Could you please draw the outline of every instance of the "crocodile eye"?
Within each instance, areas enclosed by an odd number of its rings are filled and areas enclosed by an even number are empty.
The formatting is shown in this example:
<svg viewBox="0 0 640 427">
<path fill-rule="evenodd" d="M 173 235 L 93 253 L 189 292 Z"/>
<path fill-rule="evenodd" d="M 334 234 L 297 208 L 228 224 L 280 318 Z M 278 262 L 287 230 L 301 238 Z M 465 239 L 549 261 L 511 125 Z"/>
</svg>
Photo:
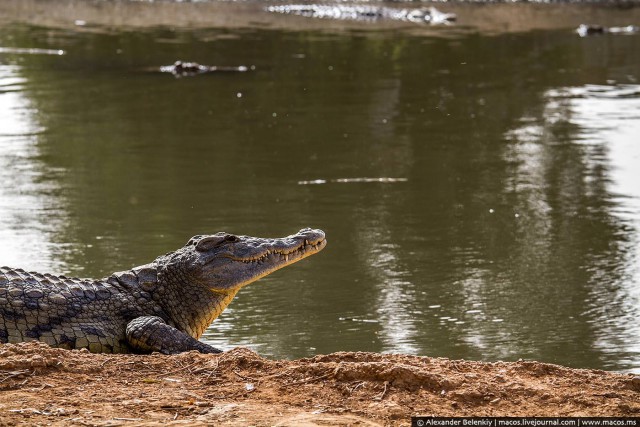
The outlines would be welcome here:
<svg viewBox="0 0 640 427">
<path fill-rule="evenodd" d="M 238 242 L 240 240 L 237 236 L 233 235 L 227 235 L 225 239 L 225 241 L 230 242 Z"/>
<path fill-rule="evenodd" d="M 225 236 L 215 235 L 209 235 L 211 236 L 206 236 L 202 238 L 195 244 L 195 249 L 200 252 L 204 252 L 212 249 L 219 245 L 225 241 Z"/>
<path fill-rule="evenodd" d="M 187 246 L 192 246 L 196 244 L 203 236 L 201 235 L 198 235 L 194 236 L 188 241 Z"/>
</svg>

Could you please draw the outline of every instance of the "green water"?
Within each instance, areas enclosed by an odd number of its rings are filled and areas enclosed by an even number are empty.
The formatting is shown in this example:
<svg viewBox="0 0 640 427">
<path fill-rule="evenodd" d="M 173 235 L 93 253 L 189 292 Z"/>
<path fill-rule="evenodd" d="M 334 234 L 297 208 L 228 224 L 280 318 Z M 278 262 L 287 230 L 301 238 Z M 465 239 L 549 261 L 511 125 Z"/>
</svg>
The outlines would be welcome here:
<svg viewBox="0 0 640 427">
<path fill-rule="evenodd" d="M 0 46 L 65 50 L 65 55 L 0 53 L 0 264 L 87 277 L 101 276 L 149 261 L 184 244 L 192 235 L 220 231 L 268 237 L 291 234 L 306 226 L 324 229 L 330 242 L 323 252 L 245 288 L 203 338 L 224 350 L 242 344 L 268 356 L 294 358 L 342 350 L 392 352 L 482 360 L 534 359 L 579 367 L 640 371 L 640 171 L 640 35 L 581 39 L 567 29 L 492 35 L 427 36 L 398 31 L 346 31 L 333 33 L 271 29 L 126 30 L 60 29 L 14 24 L 0 27 Z M 219 65 L 255 66 L 251 72 L 180 78 L 149 71 L 179 59 Z M 388 183 L 360 178 L 396 178 Z"/>
</svg>

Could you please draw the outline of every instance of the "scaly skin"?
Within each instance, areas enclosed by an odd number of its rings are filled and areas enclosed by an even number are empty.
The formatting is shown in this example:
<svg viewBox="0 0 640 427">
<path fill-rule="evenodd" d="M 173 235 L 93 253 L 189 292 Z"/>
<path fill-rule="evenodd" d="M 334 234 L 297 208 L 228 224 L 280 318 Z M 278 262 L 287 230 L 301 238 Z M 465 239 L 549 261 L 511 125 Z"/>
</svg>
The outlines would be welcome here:
<svg viewBox="0 0 640 427">
<path fill-rule="evenodd" d="M 154 351 L 171 354 L 192 350 L 208 353 L 217 353 L 221 351 L 197 340 L 203 332 L 226 307 L 242 287 L 281 268 L 320 251 L 326 244 L 324 233 L 319 230 L 305 229 L 294 235 L 278 239 L 267 239 L 218 233 L 213 235 L 193 237 L 183 248 L 159 257 L 154 262 L 98 280 L 70 278 L 37 273 L 6 267 L 0 268 L 0 343 L 12 343 L 35 340 L 40 340 L 52 346 L 73 349 L 87 348 L 90 352 L 117 353 L 148 353 Z"/>
<path fill-rule="evenodd" d="M 290 4 L 270 6 L 265 9 L 270 12 L 298 15 L 313 18 L 323 18 L 344 20 L 367 21 L 374 21 L 383 19 L 401 21 L 407 21 L 419 23 L 436 24 L 447 24 L 456 20 L 456 15 L 452 13 L 444 13 L 439 11 L 433 7 L 425 8 L 396 8 L 371 5 L 316 4 Z"/>
</svg>

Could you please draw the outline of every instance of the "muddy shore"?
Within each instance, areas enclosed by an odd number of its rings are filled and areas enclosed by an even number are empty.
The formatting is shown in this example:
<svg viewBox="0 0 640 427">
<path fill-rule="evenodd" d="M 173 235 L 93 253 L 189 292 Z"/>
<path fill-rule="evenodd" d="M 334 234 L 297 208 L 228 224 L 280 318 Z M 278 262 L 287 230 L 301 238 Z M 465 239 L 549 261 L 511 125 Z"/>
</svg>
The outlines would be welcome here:
<svg viewBox="0 0 640 427">
<path fill-rule="evenodd" d="M 50 348 L 40 342 L 0 345 L 0 425 L 40 424 L 55 425 L 133 425 L 254 425 L 259 426 L 350 425 L 367 426 L 390 425 L 409 425 L 411 415 L 471 416 L 640 416 L 640 376 L 593 370 L 575 369 L 529 361 L 488 363 L 413 356 L 342 352 L 291 361 L 266 359 L 247 349 L 237 348 L 220 355 L 204 355 L 194 352 L 173 356 L 153 355 L 109 355 Z"/>
</svg>

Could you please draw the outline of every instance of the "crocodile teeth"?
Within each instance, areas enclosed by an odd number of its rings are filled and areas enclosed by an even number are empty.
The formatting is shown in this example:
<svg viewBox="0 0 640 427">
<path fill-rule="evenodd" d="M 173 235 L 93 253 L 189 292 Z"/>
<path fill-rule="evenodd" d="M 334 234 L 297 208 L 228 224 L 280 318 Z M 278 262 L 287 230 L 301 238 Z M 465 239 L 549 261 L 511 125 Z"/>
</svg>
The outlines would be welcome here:
<svg viewBox="0 0 640 427">
<path fill-rule="evenodd" d="M 285 262 L 288 262 L 289 256 L 290 255 L 286 254 L 284 255 L 285 259 Z"/>
</svg>

